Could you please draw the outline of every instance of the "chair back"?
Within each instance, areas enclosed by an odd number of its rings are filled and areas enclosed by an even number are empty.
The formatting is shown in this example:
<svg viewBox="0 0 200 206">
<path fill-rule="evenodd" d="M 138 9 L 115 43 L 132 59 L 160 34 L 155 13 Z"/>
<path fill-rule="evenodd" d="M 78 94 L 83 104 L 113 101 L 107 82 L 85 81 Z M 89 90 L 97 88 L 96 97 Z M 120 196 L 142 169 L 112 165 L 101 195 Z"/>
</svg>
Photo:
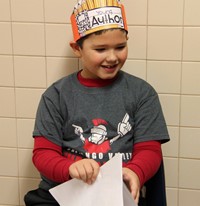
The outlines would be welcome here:
<svg viewBox="0 0 200 206">
<path fill-rule="evenodd" d="M 164 164 L 162 160 L 159 170 L 157 172 L 151 179 L 147 181 L 145 185 L 146 187 L 146 200 L 147 206 L 167 206 L 166 194 L 165 179 Z"/>
</svg>

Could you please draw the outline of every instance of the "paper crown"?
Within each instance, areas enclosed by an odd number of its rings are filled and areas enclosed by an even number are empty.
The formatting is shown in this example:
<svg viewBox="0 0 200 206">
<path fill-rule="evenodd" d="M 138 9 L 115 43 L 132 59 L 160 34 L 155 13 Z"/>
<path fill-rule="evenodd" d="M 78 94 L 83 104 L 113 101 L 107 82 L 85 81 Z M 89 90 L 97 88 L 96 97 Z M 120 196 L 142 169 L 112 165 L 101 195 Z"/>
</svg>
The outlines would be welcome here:
<svg viewBox="0 0 200 206">
<path fill-rule="evenodd" d="M 79 1 L 74 8 L 73 12 L 71 16 L 71 21 L 74 39 L 76 41 L 81 38 L 89 34 L 93 33 L 97 31 L 113 28 L 120 28 L 125 30 L 128 31 L 125 13 L 124 7 L 120 0 L 79 0 Z"/>
</svg>

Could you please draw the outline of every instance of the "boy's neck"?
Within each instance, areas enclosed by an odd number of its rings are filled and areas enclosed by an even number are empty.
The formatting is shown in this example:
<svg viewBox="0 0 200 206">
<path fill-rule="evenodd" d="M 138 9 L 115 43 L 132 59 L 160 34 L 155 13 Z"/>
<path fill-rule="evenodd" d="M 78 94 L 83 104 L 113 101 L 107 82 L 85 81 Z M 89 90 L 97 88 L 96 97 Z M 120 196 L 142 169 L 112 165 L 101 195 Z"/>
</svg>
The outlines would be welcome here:
<svg viewBox="0 0 200 206">
<path fill-rule="evenodd" d="M 87 87 L 102 87 L 107 86 L 113 83 L 117 77 L 116 77 L 112 79 L 91 79 L 85 78 L 81 75 L 81 71 L 79 71 L 77 75 L 79 82 L 83 85 Z"/>
</svg>

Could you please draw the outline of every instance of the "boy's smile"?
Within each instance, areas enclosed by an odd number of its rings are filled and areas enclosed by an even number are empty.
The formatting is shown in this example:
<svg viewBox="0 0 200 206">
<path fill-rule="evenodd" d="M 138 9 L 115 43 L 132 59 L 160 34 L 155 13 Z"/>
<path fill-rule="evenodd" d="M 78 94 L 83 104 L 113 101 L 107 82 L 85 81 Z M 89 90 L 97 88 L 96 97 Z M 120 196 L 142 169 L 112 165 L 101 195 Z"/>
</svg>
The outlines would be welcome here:
<svg viewBox="0 0 200 206">
<path fill-rule="evenodd" d="M 95 79 L 111 79 L 115 77 L 124 64 L 127 58 L 128 51 L 127 44 L 127 33 L 118 29 L 113 29 L 115 30 L 110 30 L 106 31 L 101 34 L 93 34 L 89 36 L 86 40 L 84 40 L 82 48 L 76 46 L 75 53 L 81 60 L 82 66 L 82 70 L 81 74 L 84 78 Z"/>
</svg>

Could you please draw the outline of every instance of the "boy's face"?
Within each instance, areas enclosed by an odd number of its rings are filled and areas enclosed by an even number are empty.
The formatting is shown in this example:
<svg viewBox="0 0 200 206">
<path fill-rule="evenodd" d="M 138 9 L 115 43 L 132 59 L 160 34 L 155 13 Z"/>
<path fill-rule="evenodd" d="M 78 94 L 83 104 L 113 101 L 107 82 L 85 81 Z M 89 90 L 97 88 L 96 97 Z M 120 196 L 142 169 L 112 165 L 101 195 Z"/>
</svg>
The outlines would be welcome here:
<svg viewBox="0 0 200 206">
<path fill-rule="evenodd" d="M 126 33 L 118 29 L 113 30 L 109 30 L 99 35 L 91 34 L 83 43 L 82 50 L 80 46 L 77 53 L 81 60 L 82 64 L 82 73 L 81 73 L 84 78 L 97 79 L 111 79 L 115 77 L 124 64 L 127 58 L 128 53 L 127 42 L 128 38 Z"/>
</svg>

